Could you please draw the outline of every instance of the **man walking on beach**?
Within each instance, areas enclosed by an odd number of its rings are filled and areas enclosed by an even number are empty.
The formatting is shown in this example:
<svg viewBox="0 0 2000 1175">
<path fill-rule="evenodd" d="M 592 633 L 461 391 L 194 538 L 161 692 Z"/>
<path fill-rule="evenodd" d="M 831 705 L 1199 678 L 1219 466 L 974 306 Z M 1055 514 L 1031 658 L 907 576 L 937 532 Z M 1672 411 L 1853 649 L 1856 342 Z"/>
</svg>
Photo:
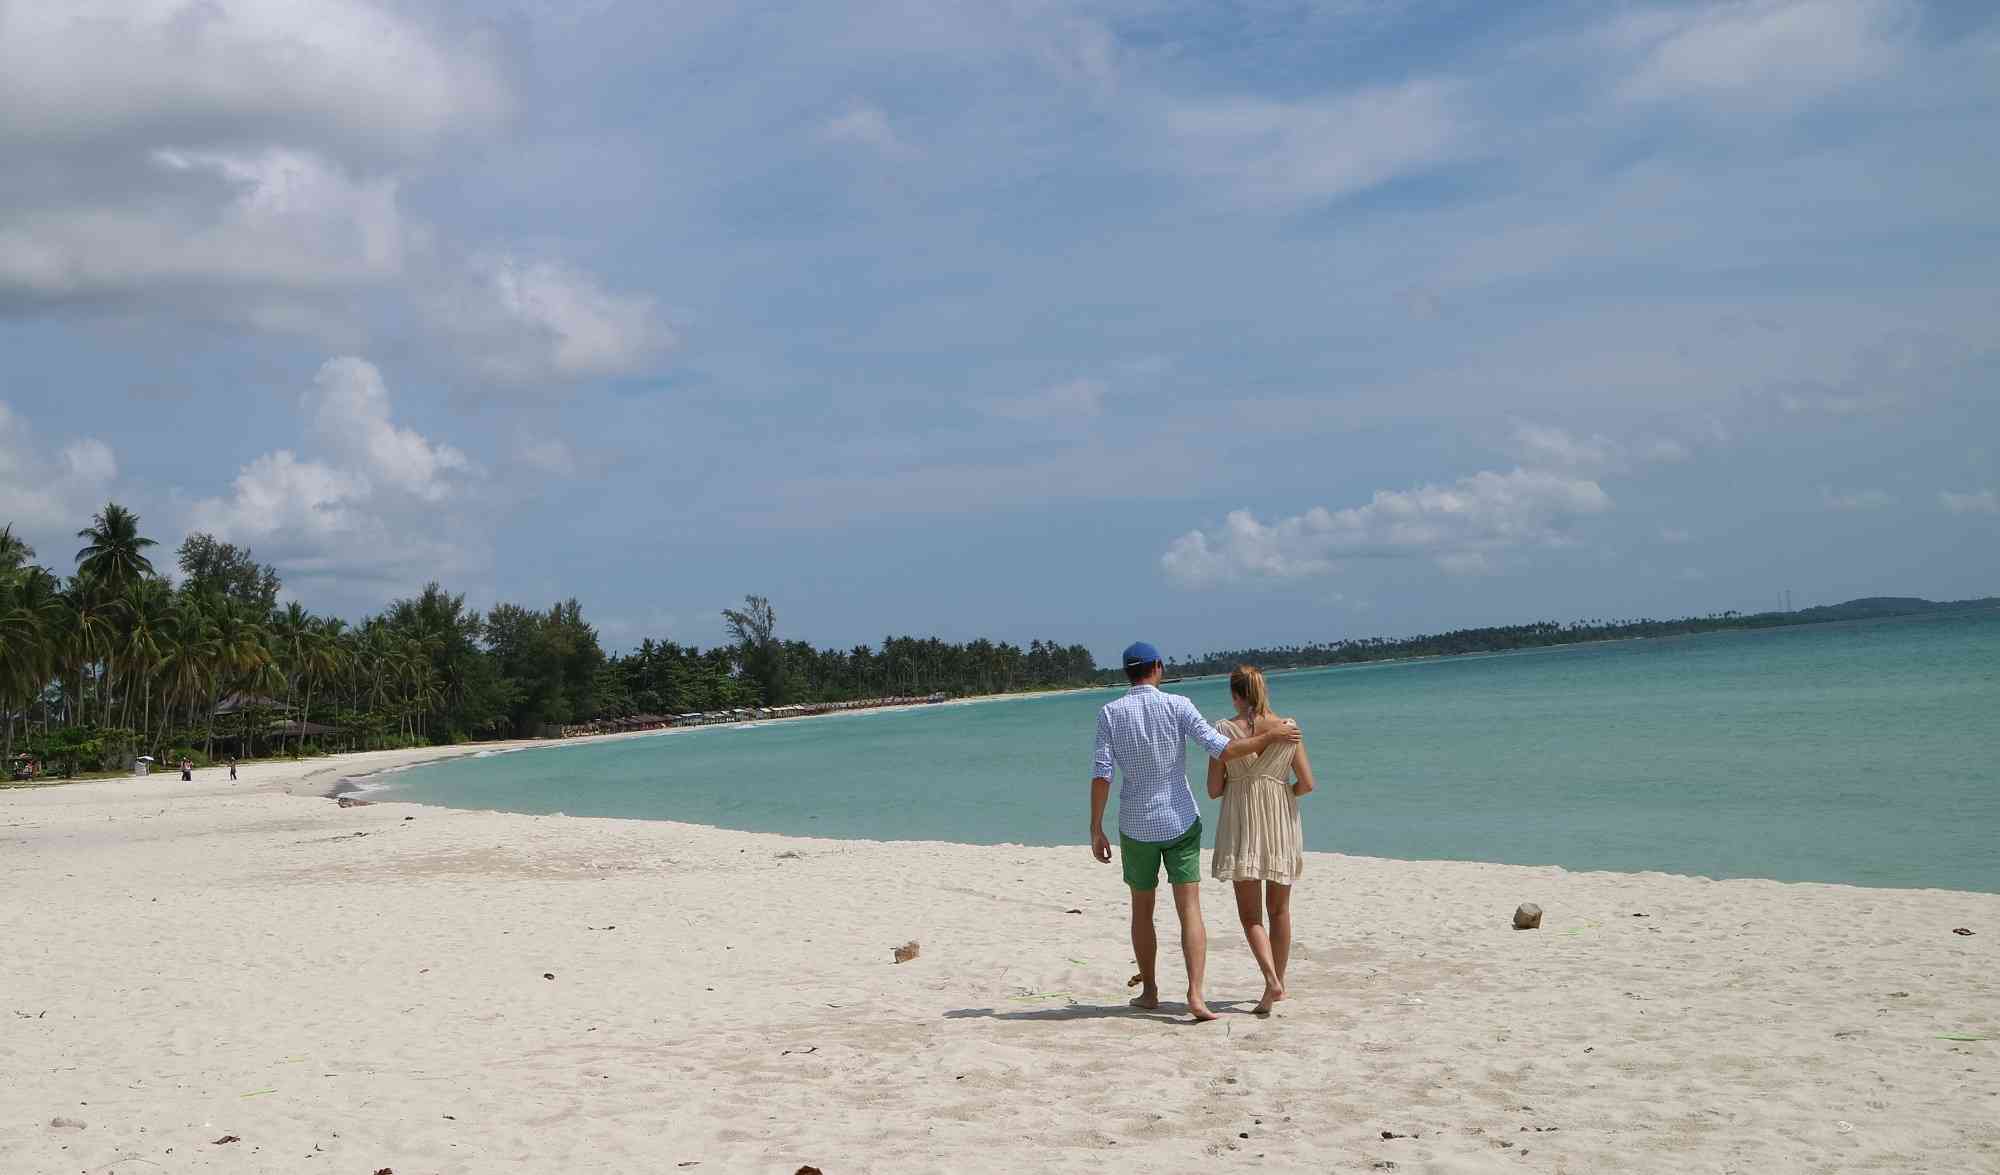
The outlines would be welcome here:
<svg viewBox="0 0 2000 1175">
<path fill-rule="evenodd" d="M 1161 658 L 1154 646 L 1141 641 L 1126 648 L 1121 659 L 1132 689 L 1100 710 L 1094 747 L 1090 826 L 1093 856 L 1103 864 L 1112 861 L 1111 848 L 1102 823 L 1115 767 L 1121 778 L 1119 805 L 1120 849 L 1124 879 L 1132 891 L 1131 937 L 1142 989 L 1133 1006 L 1150 1009 L 1159 1007 L 1153 903 L 1162 864 L 1172 886 L 1188 977 L 1187 1007 L 1196 1021 L 1216 1019 L 1203 1000 L 1206 939 L 1199 901 L 1201 830 L 1199 811 L 1185 771 L 1185 742 L 1193 737 L 1212 758 L 1226 760 L 1260 753 L 1274 743 L 1300 741 L 1296 726 L 1266 719 L 1267 730 L 1232 740 L 1215 731 L 1186 697 L 1161 692 L 1157 687 L 1165 672 Z"/>
</svg>

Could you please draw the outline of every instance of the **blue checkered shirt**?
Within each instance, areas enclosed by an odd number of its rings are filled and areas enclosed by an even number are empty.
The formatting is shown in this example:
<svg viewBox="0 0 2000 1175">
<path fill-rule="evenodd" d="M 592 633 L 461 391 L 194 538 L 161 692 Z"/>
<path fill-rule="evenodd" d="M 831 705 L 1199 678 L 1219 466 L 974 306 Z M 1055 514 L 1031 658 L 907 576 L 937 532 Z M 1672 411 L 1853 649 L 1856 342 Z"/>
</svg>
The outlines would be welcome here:
<svg viewBox="0 0 2000 1175">
<path fill-rule="evenodd" d="M 1186 774 L 1184 745 L 1189 737 L 1200 743 L 1210 757 L 1219 757 L 1231 740 L 1213 729 L 1187 697 L 1162 692 L 1150 685 L 1138 686 L 1101 709 L 1097 725 L 1092 778 L 1112 780 L 1114 765 L 1119 773 L 1119 829 L 1123 835 L 1139 841 L 1166 843 L 1179 839 L 1197 820 L 1199 811 Z"/>
</svg>

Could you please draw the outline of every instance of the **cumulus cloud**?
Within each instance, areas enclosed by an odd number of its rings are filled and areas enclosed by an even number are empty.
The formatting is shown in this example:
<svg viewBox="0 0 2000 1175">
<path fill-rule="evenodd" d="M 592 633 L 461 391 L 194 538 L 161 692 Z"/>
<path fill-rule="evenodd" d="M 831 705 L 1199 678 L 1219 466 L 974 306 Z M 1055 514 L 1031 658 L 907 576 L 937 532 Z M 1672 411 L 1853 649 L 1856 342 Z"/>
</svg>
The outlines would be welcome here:
<svg viewBox="0 0 2000 1175">
<path fill-rule="evenodd" d="M 475 37 L 444 35 L 370 0 L 64 0 L 0 5 L 0 104 L 10 115 L 0 122 L 0 141 L 48 145 L 118 136 L 144 138 L 191 125 L 211 127 L 214 141 L 283 140 L 303 132 L 396 153 L 419 149 L 455 128 L 493 123 L 508 110 L 508 92 L 494 63 Z"/>
<path fill-rule="evenodd" d="M 1787 106 L 1807 101 L 1891 69 L 1899 59 L 1916 10 L 1910 0 L 1728 0 L 1670 9 L 1646 8 L 1615 21 L 1608 32 L 1613 43 L 1640 56 L 1622 90 L 1628 99 L 1647 101 L 1688 97 L 1725 103 L 1731 108 Z"/>
<path fill-rule="evenodd" d="M 1316 101 L 1294 102 L 1247 99 L 1181 106 L 1167 116 L 1175 167 L 1227 190 L 1246 203 L 1262 206 L 1296 205 L 1339 198 L 1436 165 L 1461 148 L 1466 132 L 1448 85 L 1434 81 L 1418 81 Z"/>
<path fill-rule="evenodd" d="M 1424 557 L 1455 575 L 1489 570 L 1493 557 L 1516 548 L 1564 545 L 1572 523 L 1612 509 L 1611 499 L 1595 481 L 1557 473 L 1516 468 L 1510 472 L 1479 472 L 1448 486 L 1424 485 L 1408 491 L 1377 491 L 1368 504 L 1336 510 L 1321 507 L 1267 524 L 1246 510 L 1232 512 L 1218 531 L 1191 530 L 1173 542 L 1160 561 L 1169 579 L 1184 586 L 1197 587 L 1248 580 L 1291 580 L 1327 574 L 1343 559 Z"/>
<path fill-rule="evenodd" d="M 230 497 L 199 500 L 191 511 L 195 528 L 242 540 L 284 538 L 292 550 L 344 536 L 360 537 L 371 528 L 365 509 L 374 489 L 365 476 L 313 460 L 301 460 L 292 450 L 279 450 L 257 457 L 243 467 L 232 482 Z"/>
<path fill-rule="evenodd" d="M 1003 419 L 1023 421 L 1079 420 L 1095 418 L 1101 414 L 1106 387 L 1098 380 L 1083 378 L 1071 380 L 1020 396 L 996 398 L 982 403 L 981 408 L 986 415 Z"/>
<path fill-rule="evenodd" d="M 511 380 L 627 373 L 671 340 L 648 299 L 608 292 L 587 276 L 554 264 L 527 264 L 503 255 L 466 269 L 402 203 L 406 173 L 432 164 L 449 140 L 493 131 L 509 113 L 511 97 L 494 57 L 475 28 L 450 25 L 450 9 L 355 0 L 76 0 L 60 4 L 0 4 L 0 140 L 11 165 L 0 179 L 0 312 L 50 313 L 72 307 L 205 318 L 347 346 L 366 346 L 366 322 L 392 319 L 446 327 L 470 368 Z M 441 319 L 421 313 L 432 304 L 455 309 Z"/>
<path fill-rule="evenodd" d="M 1942 491 L 1939 495 L 1940 503 L 1947 512 L 1958 515 L 1981 514 L 2000 514 L 2000 496 L 1992 488 L 1967 492 Z"/>
<path fill-rule="evenodd" d="M 246 154 L 159 149 L 151 153 L 151 170 L 160 180 L 148 197 L 127 205 L 82 204 L 19 212 L 0 231 L 0 292 L 32 302 L 159 292 L 196 286 L 308 288 L 377 280 L 399 272 L 411 231 L 402 222 L 393 179 L 355 180 L 335 165 L 308 152 L 274 149 Z"/>
<path fill-rule="evenodd" d="M 459 287 L 429 300 L 428 313 L 440 329 L 457 340 L 474 366 L 497 380 L 515 383 L 635 374 L 645 370 L 676 343 L 675 335 L 652 297 L 609 291 L 588 273 L 554 261 L 525 261 L 510 255 L 488 255 L 477 260 Z"/>
<path fill-rule="evenodd" d="M 829 142 L 862 147 L 892 157 L 911 154 L 913 149 L 896 131 L 886 113 L 879 107 L 865 103 L 855 103 L 843 113 L 829 120 L 821 127 L 820 137 Z"/>
<path fill-rule="evenodd" d="M 187 509 L 191 527 L 256 547 L 288 575 L 410 585 L 467 565 L 468 555 L 451 507 L 477 474 L 460 451 L 393 422 L 391 398 L 378 370 L 363 358 L 339 357 L 324 363 L 300 403 L 302 433 L 318 452 L 278 449 L 244 464 L 225 495 L 197 500 Z"/>
<path fill-rule="evenodd" d="M 1853 512 L 1879 509 L 1894 504 L 1895 498 L 1882 489 L 1837 490 L 1831 487 L 1822 487 L 1822 501 L 1828 509 Z"/>
<path fill-rule="evenodd" d="M 397 427 L 391 420 L 390 396 L 377 367 L 365 360 L 351 356 L 332 359 L 323 364 L 305 401 L 320 436 L 370 477 L 431 503 L 441 500 L 452 491 L 451 476 L 469 471 L 470 462 L 454 447 L 430 442 L 412 429 Z"/>
<path fill-rule="evenodd" d="M 80 523 L 103 503 L 118 475 L 118 466 L 112 448 L 96 438 L 77 438 L 58 447 L 36 436 L 26 420 L 5 401 L 0 401 L 0 526 L 12 524 L 17 534 L 39 548 L 67 539 Z M 66 550 L 54 554 L 40 549 L 42 557 L 59 563 Z"/>
</svg>

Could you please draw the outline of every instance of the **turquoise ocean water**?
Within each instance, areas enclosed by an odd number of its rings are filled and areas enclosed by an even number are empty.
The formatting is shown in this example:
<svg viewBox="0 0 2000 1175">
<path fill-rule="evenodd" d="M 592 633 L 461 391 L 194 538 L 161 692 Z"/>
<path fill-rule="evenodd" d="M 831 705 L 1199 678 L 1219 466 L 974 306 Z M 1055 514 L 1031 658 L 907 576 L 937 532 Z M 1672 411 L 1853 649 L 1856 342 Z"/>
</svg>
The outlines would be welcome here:
<svg viewBox="0 0 2000 1175">
<path fill-rule="evenodd" d="M 1441 858 L 2000 892 L 2000 613 L 1987 612 L 1572 647 L 1526 653 L 1274 674 L 1274 705 L 1303 724 L 1321 786 L 1303 804 L 1309 848 L 1400 858 Z M 852 715 L 462 758 L 382 777 L 387 797 L 458 807 L 677 820 L 792 835 L 1076 845 L 1086 841 L 1089 755 L 1096 711 L 1116 690 Z M 1175 685 L 1214 719 L 1229 713 L 1225 682 L 1214 678 Z M 1215 822 L 1196 754 L 1190 764 L 1209 828 Z"/>
</svg>

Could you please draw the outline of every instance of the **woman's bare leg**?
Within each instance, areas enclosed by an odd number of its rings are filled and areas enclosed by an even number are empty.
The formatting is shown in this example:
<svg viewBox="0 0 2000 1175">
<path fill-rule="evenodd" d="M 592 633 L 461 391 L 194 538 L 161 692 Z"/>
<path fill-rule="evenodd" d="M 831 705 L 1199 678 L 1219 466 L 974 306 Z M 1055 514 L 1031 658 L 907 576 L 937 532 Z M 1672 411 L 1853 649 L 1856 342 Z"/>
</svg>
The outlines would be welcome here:
<svg viewBox="0 0 2000 1175">
<path fill-rule="evenodd" d="M 1274 1002 L 1283 998 L 1284 985 L 1272 953 L 1272 944 L 1263 924 L 1262 882 L 1254 880 L 1233 882 L 1239 920 L 1254 957 L 1264 978 L 1265 990 L 1262 998 L 1254 1010 L 1259 1015 L 1268 1014 Z"/>
<path fill-rule="evenodd" d="M 1292 925 L 1290 909 L 1291 886 L 1268 881 L 1265 885 L 1265 895 L 1270 917 L 1269 935 L 1274 968 L 1279 981 L 1280 993 L 1279 998 L 1283 998 L 1284 981 L 1292 942 Z"/>
</svg>

